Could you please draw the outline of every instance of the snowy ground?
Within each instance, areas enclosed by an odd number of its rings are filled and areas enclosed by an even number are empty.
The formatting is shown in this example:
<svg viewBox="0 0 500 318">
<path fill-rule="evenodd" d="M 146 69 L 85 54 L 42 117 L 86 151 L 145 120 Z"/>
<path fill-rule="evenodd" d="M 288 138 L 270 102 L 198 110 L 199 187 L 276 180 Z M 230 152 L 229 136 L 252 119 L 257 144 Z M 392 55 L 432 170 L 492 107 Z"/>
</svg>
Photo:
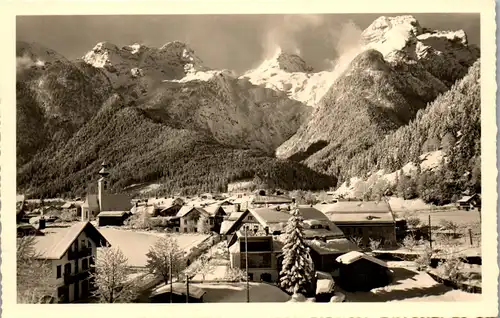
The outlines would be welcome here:
<svg viewBox="0 0 500 318">
<path fill-rule="evenodd" d="M 152 232 L 138 232 L 130 230 L 123 230 L 118 228 L 106 227 L 100 227 L 99 230 L 102 234 L 110 243 L 113 246 L 119 247 L 128 259 L 129 266 L 140 267 L 144 267 L 147 259 L 146 254 L 151 246 L 163 235 L 171 235 L 175 237 L 179 245 L 182 249 L 187 250 L 193 246 L 197 245 L 208 237 L 208 235 L 194 234 L 164 234 Z"/>
<path fill-rule="evenodd" d="M 447 287 L 435 281 L 426 273 L 416 271 L 410 262 L 388 262 L 394 273 L 394 281 L 388 286 L 374 289 L 369 292 L 357 292 L 353 293 L 342 291 L 341 292 L 346 294 L 346 302 L 380 302 L 405 301 L 481 301 L 481 295 L 469 293 Z"/>
<path fill-rule="evenodd" d="M 192 285 L 203 289 L 206 293 L 203 298 L 203 301 L 207 303 L 236 302 L 247 302 L 246 283 L 242 281 L 242 283 L 193 283 Z M 269 284 L 250 282 L 249 285 L 250 302 L 285 302 L 289 300 L 290 296 L 277 287 Z"/>
<path fill-rule="evenodd" d="M 451 221 L 460 225 L 468 225 L 479 224 L 480 222 L 479 212 L 476 210 L 471 211 L 467 211 L 455 209 L 450 209 L 450 210 L 434 212 L 432 211 L 418 211 L 410 214 L 419 218 L 423 224 L 428 224 L 428 220 L 429 214 L 431 217 L 431 225 L 438 225 L 443 220 Z"/>
</svg>

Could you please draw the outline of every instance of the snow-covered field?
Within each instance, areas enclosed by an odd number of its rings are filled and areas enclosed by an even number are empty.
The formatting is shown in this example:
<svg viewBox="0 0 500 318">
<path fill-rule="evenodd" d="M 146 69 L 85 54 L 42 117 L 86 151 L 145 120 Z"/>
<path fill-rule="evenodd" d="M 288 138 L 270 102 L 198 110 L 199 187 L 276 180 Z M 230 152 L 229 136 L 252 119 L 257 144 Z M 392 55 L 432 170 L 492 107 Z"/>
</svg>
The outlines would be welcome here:
<svg viewBox="0 0 500 318">
<path fill-rule="evenodd" d="M 464 226 L 475 226 L 480 223 L 480 219 L 479 212 L 476 210 L 469 211 L 454 209 L 438 211 L 422 211 L 410 212 L 407 216 L 418 217 L 423 224 L 428 224 L 428 220 L 429 214 L 431 217 L 431 225 L 435 225 L 438 226 L 441 221 L 444 220 L 451 221 L 459 225 Z"/>
<path fill-rule="evenodd" d="M 464 292 L 459 290 L 455 290 L 442 284 L 436 282 L 427 274 L 423 272 L 418 272 L 409 266 L 409 262 L 405 262 L 399 266 L 398 262 L 391 262 L 389 265 L 394 272 L 394 281 L 388 286 L 374 289 L 369 292 L 359 292 L 351 293 L 342 291 L 346 296 L 346 302 L 380 302 L 403 301 L 437 301 L 441 302 L 446 301 L 481 301 L 481 295 Z"/>
<path fill-rule="evenodd" d="M 192 285 L 203 289 L 206 293 L 203 298 L 203 301 L 207 303 L 236 302 L 247 302 L 246 285 L 245 281 L 239 283 L 193 283 Z M 285 302 L 289 300 L 290 296 L 277 287 L 269 284 L 250 282 L 249 285 L 250 302 Z"/>
<path fill-rule="evenodd" d="M 197 245 L 208 237 L 208 235 L 196 234 L 169 234 L 140 232 L 109 227 L 100 227 L 99 230 L 105 238 L 109 241 L 112 246 L 119 247 L 127 258 L 129 266 L 140 267 L 144 267 L 147 259 L 146 254 L 151 246 L 162 236 L 167 235 L 171 235 L 175 237 L 179 245 L 182 249 L 187 250 L 193 246 Z"/>
</svg>

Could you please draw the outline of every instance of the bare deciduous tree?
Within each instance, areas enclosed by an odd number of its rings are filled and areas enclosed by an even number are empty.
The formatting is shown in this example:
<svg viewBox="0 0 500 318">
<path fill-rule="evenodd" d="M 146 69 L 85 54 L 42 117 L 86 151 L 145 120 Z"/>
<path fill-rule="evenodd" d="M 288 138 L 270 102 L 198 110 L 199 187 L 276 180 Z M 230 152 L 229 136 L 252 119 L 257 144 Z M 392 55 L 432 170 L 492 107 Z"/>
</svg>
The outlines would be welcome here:
<svg viewBox="0 0 500 318">
<path fill-rule="evenodd" d="M 130 283 L 127 278 L 128 270 L 127 259 L 119 248 L 107 246 L 102 248 L 95 260 L 95 265 L 93 265 L 95 272 L 92 276 L 97 289 L 94 294 L 103 302 L 110 303 L 125 302 L 133 298 L 135 290 L 133 284 Z"/>
<path fill-rule="evenodd" d="M 210 233 L 210 230 L 209 219 L 206 215 L 202 214 L 201 215 L 197 222 L 197 230 L 199 233 L 206 234 Z"/>
<path fill-rule="evenodd" d="M 204 281 L 206 276 L 207 275 L 212 273 L 215 269 L 215 267 L 211 260 L 212 258 L 207 254 L 202 254 L 196 261 L 192 263 L 187 272 L 190 276 L 194 276 L 199 273 L 202 277 L 202 281 Z"/>
<path fill-rule="evenodd" d="M 408 249 L 409 251 L 413 251 L 415 247 L 416 247 L 418 243 L 413 234 L 408 234 L 404 239 L 402 243 L 404 247 Z"/>
<path fill-rule="evenodd" d="M 370 238 L 369 241 L 370 249 L 373 251 L 377 250 L 380 246 L 381 244 L 381 240 L 374 239 Z"/>
<path fill-rule="evenodd" d="M 166 285 L 170 279 L 170 274 L 175 275 L 179 275 L 184 268 L 185 262 L 183 250 L 178 245 L 176 240 L 170 236 L 166 236 L 158 240 L 150 249 L 146 255 L 147 257 L 147 262 L 146 266 L 150 272 L 162 278 Z"/>
<path fill-rule="evenodd" d="M 50 263 L 39 258 L 40 255 L 36 252 L 35 245 L 35 236 L 26 236 L 17 239 L 17 276 L 17 301 L 20 303 L 40 303 L 48 300 L 51 302 L 55 300 L 56 294 L 56 286 L 52 279 L 53 275 L 53 270 Z"/>
</svg>

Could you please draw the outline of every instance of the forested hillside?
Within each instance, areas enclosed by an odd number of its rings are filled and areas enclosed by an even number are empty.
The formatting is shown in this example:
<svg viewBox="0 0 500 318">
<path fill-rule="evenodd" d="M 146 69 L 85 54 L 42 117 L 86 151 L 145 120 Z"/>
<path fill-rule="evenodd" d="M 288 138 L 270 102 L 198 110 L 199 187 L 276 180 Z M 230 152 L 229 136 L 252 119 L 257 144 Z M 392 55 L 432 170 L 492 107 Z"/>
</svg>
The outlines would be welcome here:
<svg viewBox="0 0 500 318">
<path fill-rule="evenodd" d="M 441 95 L 425 109 L 420 110 L 414 120 L 390 134 L 370 148 L 355 155 L 347 166 L 348 170 L 344 180 L 349 176 L 362 176 L 369 172 L 383 169 L 389 172 L 398 170 L 410 162 L 418 163 L 420 155 L 431 151 L 442 150 L 446 158 L 439 169 L 428 171 L 418 171 L 410 176 L 399 176 L 399 189 L 411 189 L 398 194 L 405 197 L 410 198 L 418 196 L 429 202 L 441 204 L 448 202 L 463 191 L 480 192 L 481 188 L 481 132 L 480 63 L 478 60 L 469 70 L 468 74 L 447 92 Z"/>
<path fill-rule="evenodd" d="M 269 186 L 284 189 L 325 189 L 335 184 L 335 178 L 317 173 L 298 163 L 283 161 L 268 156 L 257 150 L 231 148 L 220 144 L 204 134 L 196 133 L 190 130 L 173 128 L 151 119 L 145 111 L 134 107 L 124 105 L 122 99 L 116 95 L 103 106 L 98 114 L 90 121 L 63 146 L 48 148 L 18 171 L 18 184 L 24 185 L 31 196 L 53 197 L 58 195 L 75 194 L 84 194 L 92 184 L 96 183 L 99 166 L 104 159 L 111 165 L 111 180 L 112 188 L 118 191 L 129 185 L 151 181 L 165 183 L 159 193 L 169 193 L 176 191 L 192 194 L 202 191 L 225 191 L 227 183 L 234 180 L 258 176 Z"/>
</svg>

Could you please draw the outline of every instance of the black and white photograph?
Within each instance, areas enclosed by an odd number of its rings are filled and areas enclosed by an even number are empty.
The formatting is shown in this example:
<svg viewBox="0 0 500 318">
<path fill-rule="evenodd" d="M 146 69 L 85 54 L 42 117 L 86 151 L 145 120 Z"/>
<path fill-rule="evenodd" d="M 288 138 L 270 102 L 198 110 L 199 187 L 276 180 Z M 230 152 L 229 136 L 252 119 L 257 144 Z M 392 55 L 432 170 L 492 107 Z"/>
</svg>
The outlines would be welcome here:
<svg viewBox="0 0 500 318">
<path fill-rule="evenodd" d="M 496 84 L 485 87 L 482 77 L 490 66 L 483 61 L 484 20 L 480 6 L 476 12 L 407 12 L 212 14 L 44 14 L 15 16 L 15 94 L 10 111 L 15 113 L 14 166 L 1 165 L 16 179 L 1 182 L 16 194 L 15 304 L 47 304 L 54 312 L 68 304 L 155 304 L 168 311 L 171 304 L 308 303 L 314 309 L 314 303 L 394 303 L 478 304 L 498 295 L 486 293 L 486 281 L 497 281 L 498 271 L 486 274 L 481 257 L 496 254 L 496 245 L 486 251 L 484 226 L 496 232 L 496 183 L 486 186 L 484 176 L 496 182 L 495 126 L 486 131 L 482 117 L 495 118 L 494 105 L 483 105 L 485 93 L 494 104 Z M 2 222 L 2 241 L 14 242 L 14 234 L 7 238 L 4 229 L 13 226 L 13 210 L 1 211 L 12 215 L 12 223 Z"/>
</svg>

